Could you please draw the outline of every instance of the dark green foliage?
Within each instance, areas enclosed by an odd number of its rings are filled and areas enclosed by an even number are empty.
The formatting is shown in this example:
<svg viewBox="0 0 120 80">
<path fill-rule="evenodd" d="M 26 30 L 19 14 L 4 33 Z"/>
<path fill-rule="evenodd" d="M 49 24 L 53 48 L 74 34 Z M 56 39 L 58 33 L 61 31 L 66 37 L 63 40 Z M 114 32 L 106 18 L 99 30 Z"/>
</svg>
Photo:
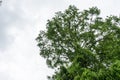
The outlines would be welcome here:
<svg viewBox="0 0 120 80">
<path fill-rule="evenodd" d="M 36 40 L 38 41 L 38 45 L 40 49 L 40 55 L 44 57 L 46 60 L 48 66 L 56 70 L 55 74 L 51 77 L 48 78 L 51 80 L 120 80 L 120 19 L 116 16 L 109 16 L 104 19 L 103 18 L 98 15 L 100 15 L 100 11 L 99 9 L 95 7 L 89 8 L 89 10 L 85 10 L 81 12 L 74 6 L 69 6 L 69 8 L 63 12 L 57 12 L 55 16 L 50 21 L 49 19 L 47 25 L 47 30 L 45 31 L 41 31 Z"/>
</svg>

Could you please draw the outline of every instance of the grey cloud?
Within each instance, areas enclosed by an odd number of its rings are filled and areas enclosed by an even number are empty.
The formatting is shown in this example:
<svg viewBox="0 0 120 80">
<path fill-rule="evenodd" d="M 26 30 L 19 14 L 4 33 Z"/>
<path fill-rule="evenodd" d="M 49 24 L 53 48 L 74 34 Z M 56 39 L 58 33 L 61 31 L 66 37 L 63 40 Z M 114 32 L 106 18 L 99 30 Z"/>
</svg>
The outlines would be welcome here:
<svg viewBox="0 0 120 80">
<path fill-rule="evenodd" d="M 4 49 L 6 45 L 8 45 L 10 41 L 11 43 L 11 40 L 12 36 L 9 36 L 8 32 L 7 34 L 7 29 L 9 29 L 11 27 L 12 23 L 16 21 L 16 17 L 15 19 L 16 16 L 12 13 L 6 10 L 0 10 L 0 49 Z"/>
<path fill-rule="evenodd" d="M 3 1 L 2 6 L 0 8 L 0 50 L 3 49 L 5 49 L 8 45 L 12 44 L 12 43 L 14 39 L 12 36 L 11 37 L 7 31 L 9 31 L 9 28 L 14 27 L 16 27 L 20 29 L 24 29 L 25 25 L 29 24 L 29 20 L 32 20 L 32 16 L 28 15 L 30 14 L 34 15 L 38 14 L 42 6 L 45 7 L 49 8 L 49 6 L 52 6 L 53 7 L 52 10 L 55 6 L 55 8 L 59 6 L 59 4 L 62 4 L 63 2 L 64 1 L 59 1 L 59 3 L 55 0 L 51 1 L 47 0 L 42 1 L 44 0 L 28 0 L 30 1 L 24 0 L 20 0 L 18 1 L 14 0 L 11 0 L 7 1 Z M 61 6 L 62 8 L 62 5 Z"/>
<path fill-rule="evenodd" d="M 9 30 L 11 27 L 24 28 L 23 25 L 25 24 L 23 12 L 20 8 L 20 6 L 18 7 L 11 4 L 12 9 L 7 6 L 1 6 L 0 9 L 0 50 L 4 50 L 7 46 L 8 45 L 12 44 L 12 43 L 14 39 L 12 35 L 10 37 L 8 30 L 9 32 Z"/>
<path fill-rule="evenodd" d="M 0 72 L 0 79 L 3 80 L 13 80 L 10 76 L 10 75 L 4 72 Z"/>
<path fill-rule="evenodd" d="M 0 9 L 0 49 L 3 49 L 8 43 L 10 39 L 10 38 L 11 37 L 6 34 L 6 30 L 9 26 L 11 22 L 10 23 L 11 19 L 10 21 L 11 18 L 10 15 L 6 15 L 9 13 L 2 12 Z"/>
</svg>

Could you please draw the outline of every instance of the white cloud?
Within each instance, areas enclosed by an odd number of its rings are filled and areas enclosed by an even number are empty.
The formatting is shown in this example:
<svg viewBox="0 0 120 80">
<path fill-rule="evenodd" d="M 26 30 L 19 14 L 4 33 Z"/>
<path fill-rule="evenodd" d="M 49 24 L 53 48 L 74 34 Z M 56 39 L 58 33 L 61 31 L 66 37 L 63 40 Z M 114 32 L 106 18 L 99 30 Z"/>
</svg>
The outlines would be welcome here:
<svg viewBox="0 0 120 80">
<path fill-rule="evenodd" d="M 61 1 L 55 0 L 28 0 L 3 0 L 2 6 L 0 8 L 0 80 L 46 80 L 46 76 L 49 75 L 51 75 L 53 71 L 50 69 L 48 69 L 45 63 L 45 60 L 39 56 L 39 50 L 37 46 L 35 45 L 37 44 L 35 40 L 39 31 L 45 29 L 45 27 L 47 20 L 48 19 L 52 18 L 57 11 L 64 11 L 70 4 L 75 5 L 80 9 L 80 11 L 84 9 L 88 9 L 89 7 L 96 6 L 101 9 L 102 15 L 102 16 L 111 15 L 109 14 L 119 15 L 120 12 L 119 7 L 119 0 L 105 0 L 107 1 L 99 0 L 101 1 L 95 0 L 70 0 L 59 0 Z"/>
<path fill-rule="evenodd" d="M 37 47 L 36 46 L 35 38 L 32 36 L 35 34 L 30 32 L 32 31 L 28 29 L 29 27 L 25 28 L 24 30 L 20 30 L 20 32 L 18 29 L 17 35 L 15 37 L 14 44 L 10 45 L 9 49 L 6 51 L 3 52 L 5 53 L 0 53 L 1 56 L 0 57 L 1 61 L 0 59 L 1 66 L 0 67 L 0 71 L 6 72 L 6 74 L 7 74 L 14 80 L 40 80 L 38 79 L 42 80 L 45 80 L 46 78 L 46 74 L 50 74 L 52 72 L 48 72 L 47 66 L 45 65 L 45 61 L 40 57 L 38 53 L 39 53 L 39 51 Z M 1 76 L 0 78 L 1 80 Z"/>
</svg>

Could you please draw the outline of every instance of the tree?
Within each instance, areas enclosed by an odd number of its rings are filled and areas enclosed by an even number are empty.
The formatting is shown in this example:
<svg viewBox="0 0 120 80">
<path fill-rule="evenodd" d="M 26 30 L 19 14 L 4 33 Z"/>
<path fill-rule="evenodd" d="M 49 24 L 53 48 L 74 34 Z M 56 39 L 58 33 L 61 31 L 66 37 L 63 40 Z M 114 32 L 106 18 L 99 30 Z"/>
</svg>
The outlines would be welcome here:
<svg viewBox="0 0 120 80">
<path fill-rule="evenodd" d="M 55 74 L 51 77 L 48 78 L 51 80 L 119 80 L 120 78 L 120 18 L 112 15 L 105 18 L 100 17 L 100 10 L 96 7 L 89 8 L 89 10 L 85 10 L 81 12 L 74 6 L 68 6 L 70 7 L 63 12 L 57 12 L 55 16 L 50 20 L 48 20 L 46 30 L 40 32 L 37 38 L 36 39 L 38 43 L 38 45 L 40 49 L 40 55 L 45 58 L 47 63 L 48 67 L 55 69 Z"/>
</svg>

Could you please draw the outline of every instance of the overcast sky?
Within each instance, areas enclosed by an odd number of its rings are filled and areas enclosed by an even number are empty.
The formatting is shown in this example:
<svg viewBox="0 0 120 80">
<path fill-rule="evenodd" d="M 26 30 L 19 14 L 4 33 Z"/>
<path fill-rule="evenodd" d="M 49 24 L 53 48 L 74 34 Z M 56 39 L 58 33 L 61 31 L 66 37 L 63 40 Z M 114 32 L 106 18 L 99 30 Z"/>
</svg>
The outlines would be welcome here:
<svg viewBox="0 0 120 80">
<path fill-rule="evenodd" d="M 39 48 L 36 46 L 37 44 L 35 40 L 40 30 L 44 30 L 45 29 L 46 21 L 54 16 L 54 13 L 58 11 L 64 11 L 70 5 L 74 5 L 82 11 L 84 9 L 88 9 L 89 7 L 96 6 L 100 9 L 101 9 L 101 15 L 104 17 L 111 14 L 119 16 L 120 12 L 120 0 L 3 0 L 3 2 L 1 6 L 0 7 L 0 80 L 47 80 L 46 76 L 49 75 L 53 74 L 53 70 L 47 68 L 46 64 L 44 59 L 39 56 Z"/>
</svg>

